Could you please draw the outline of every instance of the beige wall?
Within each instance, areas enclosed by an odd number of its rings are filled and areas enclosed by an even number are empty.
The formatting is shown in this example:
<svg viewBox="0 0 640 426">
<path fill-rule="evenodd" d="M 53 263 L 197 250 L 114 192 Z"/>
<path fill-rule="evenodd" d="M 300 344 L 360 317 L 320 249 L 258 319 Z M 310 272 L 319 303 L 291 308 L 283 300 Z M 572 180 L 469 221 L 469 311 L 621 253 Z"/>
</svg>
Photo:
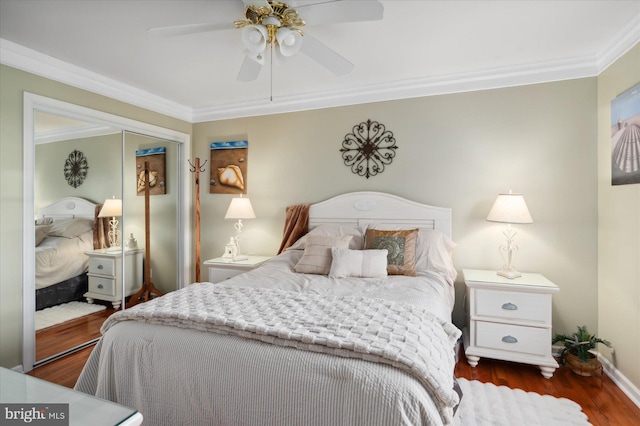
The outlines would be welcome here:
<svg viewBox="0 0 640 426">
<path fill-rule="evenodd" d="M 13 367 L 21 364 L 22 332 L 22 248 L 23 160 L 23 136 L 22 132 L 23 112 L 23 91 L 29 92 L 61 100 L 94 109 L 191 134 L 191 124 L 56 82 L 0 64 L 0 240 L 0 366 Z"/>
<path fill-rule="evenodd" d="M 278 248 L 282 231 L 285 206 L 295 203 L 320 201 L 343 192 L 361 190 L 386 191 L 420 202 L 453 208 L 453 238 L 459 245 L 453 255 L 458 272 L 466 268 L 498 269 L 501 265 L 497 248 L 503 241 L 503 226 L 485 221 L 497 193 L 512 190 L 524 193 L 535 223 L 518 227 L 517 243 L 521 249 L 515 264 L 520 270 L 541 272 L 560 287 L 560 293 L 554 296 L 554 327 L 565 332 L 580 323 L 597 328 L 597 269 L 596 78 L 459 94 L 196 124 L 193 131 L 193 156 L 209 159 L 209 142 L 247 138 L 249 142 L 248 193 L 258 218 L 244 221 L 243 248 L 254 254 L 273 254 Z M 357 124 L 368 119 L 377 120 L 394 133 L 398 147 L 396 157 L 383 173 L 368 179 L 355 175 L 344 165 L 339 151 L 343 138 Z M 220 256 L 228 237 L 234 234 L 233 222 L 222 220 L 232 196 L 209 194 L 207 185 L 201 188 L 202 218 L 202 259 Z M 454 319 L 458 326 L 462 324 L 463 285 L 460 276 L 457 283 L 457 302 Z"/>
<path fill-rule="evenodd" d="M 105 199 L 114 196 L 121 199 L 122 177 L 121 169 L 122 155 L 122 133 L 118 133 L 88 138 L 83 138 L 36 145 L 34 190 L 35 196 L 35 209 L 45 206 L 63 197 L 71 196 L 84 198 L 96 203 L 103 203 Z M 74 188 L 68 184 L 63 175 L 63 164 L 73 150 L 81 151 L 87 160 L 89 168 L 86 178 L 80 186 Z"/>
<path fill-rule="evenodd" d="M 618 95 L 640 81 L 640 43 L 598 77 L 598 212 L 599 216 L 598 237 L 598 305 L 599 309 L 598 324 L 599 337 L 610 340 L 615 347 L 615 355 L 604 347 L 599 348 L 636 387 L 640 387 L 640 370 L 637 363 L 640 350 L 640 185 L 636 184 L 616 186 L 611 186 L 611 158 L 610 103 Z"/>
</svg>

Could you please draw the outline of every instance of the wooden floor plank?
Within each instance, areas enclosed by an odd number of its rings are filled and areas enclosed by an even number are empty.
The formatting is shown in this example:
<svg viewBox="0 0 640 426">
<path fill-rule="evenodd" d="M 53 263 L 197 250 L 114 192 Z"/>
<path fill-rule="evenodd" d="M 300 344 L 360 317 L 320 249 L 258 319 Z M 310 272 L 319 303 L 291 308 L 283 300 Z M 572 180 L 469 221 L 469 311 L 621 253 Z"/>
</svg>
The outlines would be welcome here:
<svg viewBox="0 0 640 426">
<path fill-rule="evenodd" d="M 108 307 L 104 310 L 56 325 L 36 331 L 36 360 L 40 361 L 63 352 L 67 350 L 81 345 L 86 342 L 100 337 L 100 327 L 107 317 L 116 311 L 109 302 Z"/>
</svg>

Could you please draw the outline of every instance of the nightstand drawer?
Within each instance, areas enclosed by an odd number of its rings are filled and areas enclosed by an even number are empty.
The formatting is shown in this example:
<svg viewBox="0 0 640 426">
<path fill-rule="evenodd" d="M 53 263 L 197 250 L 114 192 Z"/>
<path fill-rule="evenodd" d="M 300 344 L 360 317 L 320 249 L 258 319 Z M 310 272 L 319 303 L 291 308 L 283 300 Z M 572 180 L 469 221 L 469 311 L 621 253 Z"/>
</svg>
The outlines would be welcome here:
<svg viewBox="0 0 640 426">
<path fill-rule="evenodd" d="M 89 274 L 96 274 L 110 276 L 115 276 L 115 260 L 111 258 L 95 257 L 90 257 L 89 262 Z"/>
<path fill-rule="evenodd" d="M 515 320 L 533 321 L 543 323 L 551 323 L 551 296 L 548 294 L 541 294 L 518 292 L 484 289 L 476 289 L 475 300 L 475 313 L 477 316 L 501 318 Z"/>
<path fill-rule="evenodd" d="M 511 325 L 478 321 L 475 325 L 476 329 L 476 346 L 479 347 L 544 356 L 548 355 L 551 337 L 548 329 Z"/>
<path fill-rule="evenodd" d="M 88 288 L 90 293 L 96 293 L 106 295 L 115 295 L 115 279 L 111 279 L 99 277 L 91 276 L 90 275 Z"/>
</svg>

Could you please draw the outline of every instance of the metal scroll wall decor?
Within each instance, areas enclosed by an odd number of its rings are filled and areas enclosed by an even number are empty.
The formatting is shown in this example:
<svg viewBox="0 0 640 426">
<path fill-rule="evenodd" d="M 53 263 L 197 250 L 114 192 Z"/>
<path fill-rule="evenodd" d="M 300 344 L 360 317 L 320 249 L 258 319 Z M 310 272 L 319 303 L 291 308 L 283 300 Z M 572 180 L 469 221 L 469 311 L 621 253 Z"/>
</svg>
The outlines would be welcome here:
<svg viewBox="0 0 640 426">
<path fill-rule="evenodd" d="M 78 187 L 82 184 L 88 173 L 88 163 L 86 158 L 81 151 L 74 150 L 65 161 L 63 172 L 68 184 L 74 188 Z"/>
<path fill-rule="evenodd" d="M 384 125 L 368 119 L 367 121 L 354 126 L 352 132 L 346 135 L 340 150 L 345 165 L 350 166 L 353 173 L 368 178 L 384 171 L 386 165 L 391 164 L 398 148 L 392 132 L 385 129 Z"/>
</svg>

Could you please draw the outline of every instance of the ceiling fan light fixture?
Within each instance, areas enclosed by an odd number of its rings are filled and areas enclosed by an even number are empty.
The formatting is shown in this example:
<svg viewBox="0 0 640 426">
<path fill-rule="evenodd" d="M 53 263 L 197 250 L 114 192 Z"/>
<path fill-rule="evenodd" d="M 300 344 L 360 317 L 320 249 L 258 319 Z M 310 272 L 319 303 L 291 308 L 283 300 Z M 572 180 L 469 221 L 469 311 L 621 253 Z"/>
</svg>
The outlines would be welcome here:
<svg viewBox="0 0 640 426">
<path fill-rule="evenodd" d="M 281 27 L 282 23 L 281 20 L 276 17 L 277 16 L 269 15 L 271 16 L 264 17 L 261 21 L 262 24 L 266 26 L 272 25 L 276 27 Z"/>
<path fill-rule="evenodd" d="M 242 41 L 246 49 L 251 52 L 255 53 L 259 53 L 264 51 L 266 47 L 268 36 L 266 28 L 260 25 L 246 25 L 242 30 Z"/>
<path fill-rule="evenodd" d="M 276 38 L 280 51 L 283 56 L 292 56 L 296 54 L 300 49 L 302 44 L 302 36 L 299 31 L 292 30 L 288 28 L 284 27 L 277 30 Z"/>
</svg>

